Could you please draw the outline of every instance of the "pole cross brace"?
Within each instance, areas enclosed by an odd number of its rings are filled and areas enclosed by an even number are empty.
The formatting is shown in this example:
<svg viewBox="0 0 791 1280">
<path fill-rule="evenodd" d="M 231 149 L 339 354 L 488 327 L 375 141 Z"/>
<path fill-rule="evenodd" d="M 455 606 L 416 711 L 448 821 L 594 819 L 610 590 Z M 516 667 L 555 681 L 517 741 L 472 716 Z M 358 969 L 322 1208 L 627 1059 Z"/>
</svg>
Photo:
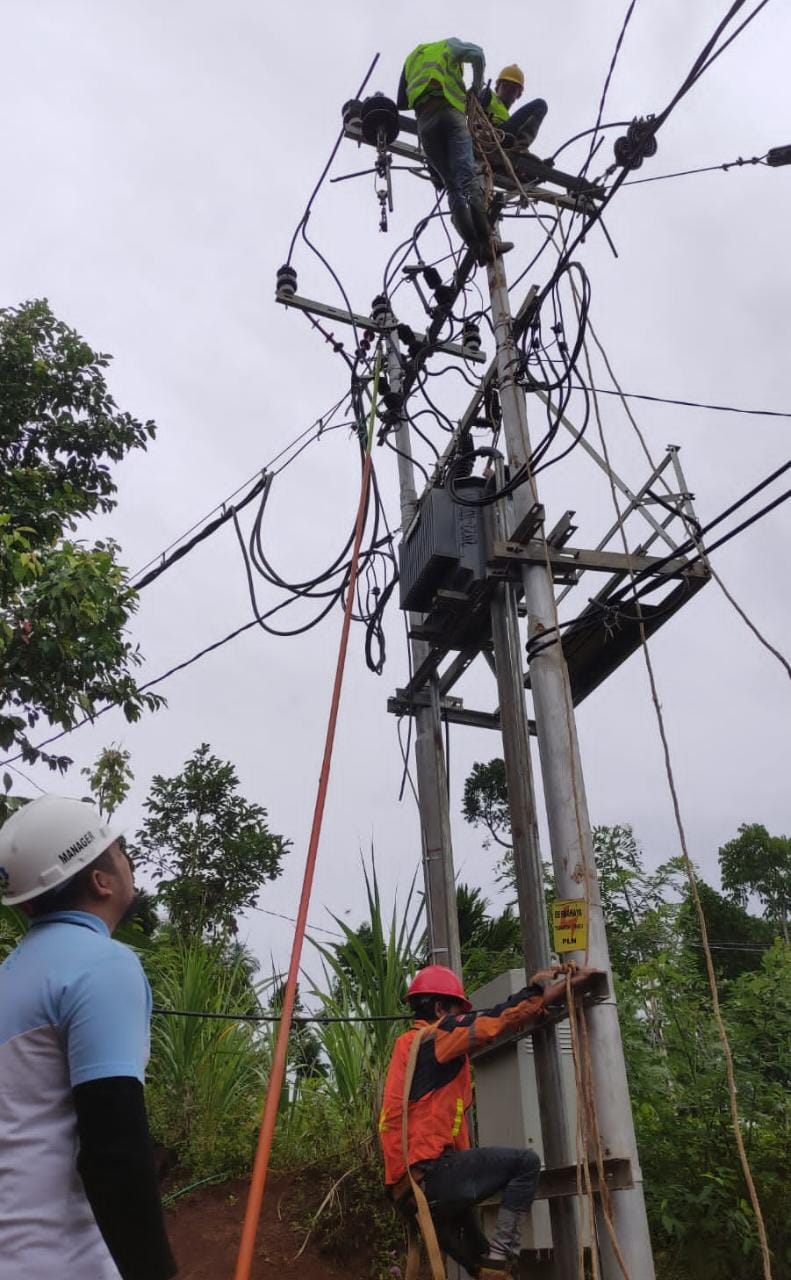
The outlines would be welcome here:
<svg viewBox="0 0 791 1280">
<path fill-rule="evenodd" d="M 465 708 L 462 698 L 445 696 L 440 699 L 440 718 L 452 724 L 466 725 L 470 727 L 502 730 L 499 711 L 488 712 Z M 432 705 L 429 690 L 420 690 L 410 696 L 407 690 L 399 688 L 387 701 L 387 709 L 389 713 L 399 716 L 415 714 L 417 710 Z M 535 722 L 531 721 L 529 727 L 531 734 L 536 734 Z"/>
<path fill-rule="evenodd" d="M 578 1195 L 578 1165 L 571 1165 L 541 1170 L 536 1199 L 550 1199 L 555 1197 L 574 1196 Z M 609 1191 L 632 1188 L 634 1184 L 631 1160 L 627 1157 L 605 1156 L 603 1160 L 604 1182 Z M 600 1193 L 601 1185 L 598 1168 L 595 1161 L 590 1161 L 588 1166 L 591 1185 L 594 1193 Z M 587 1184 L 587 1180 L 583 1175 L 582 1182 L 583 1190 Z"/>
<path fill-rule="evenodd" d="M 275 301 L 287 307 L 292 307 L 305 312 L 319 315 L 334 322 L 355 326 L 360 330 L 369 329 L 376 333 L 386 334 L 397 329 L 397 322 L 379 320 L 294 294 L 276 293 Z M 433 349 L 474 363 L 485 363 L 487 358 L 485 352 L 453 342 L 438 342 Z M 424 346 L 429 345 L 429 335 L 416 332 L 415 337 Z"/>
<path fill-rule="evenodd" d="M 603 189 L 580 179 L 578 175 L 567 174 L 534 158 L 526 161 L 526 167 L 535 171 L 531 176 L 526 175 L 523 185 L 530 199 L 556 205 L 576 212 L 590 201 L 603 198 L 605 193 Z M 425 156 L 419 146 L 404 142 L 397 138 L 388 144 L 390 152 L 421 166 L 426 166 Z M 360 122 L 351 119 L 344 128 L 344 135 L 349 139 L 360 144 L 370 145 L 363 136 Z M 510 196 L 516 195 L 516 189 L 508 175 L 495 171 L 492 176 L 493 184 Z M 533 185 L 536 181 L 553 183 L 571 190 L 576 189 L 576 195 L 545 190 L 541 187 Z M 415 121 L 400 115 L 399 120 L 401 131 L 417 133 Z"/>
<path fill-rule="evenodd" d="M 492 556 L 488 563 L 494 577 L 510 577 L 525 565 L 550 563 L 555 581 L 565 582 L 576 580 L 577 571 L 584 569 L 596 572 L 629 574 L 655 571 L 659 577 L 670 579 L 687 577 L 708 578 L 708 570 L 700 560 L 691 563 L 682 556 L 670 560 L 660 557 L 600 550 L 553 546 L 536 539 L 525 544 L 498 541 L 494 544 Z"/>
</svg>

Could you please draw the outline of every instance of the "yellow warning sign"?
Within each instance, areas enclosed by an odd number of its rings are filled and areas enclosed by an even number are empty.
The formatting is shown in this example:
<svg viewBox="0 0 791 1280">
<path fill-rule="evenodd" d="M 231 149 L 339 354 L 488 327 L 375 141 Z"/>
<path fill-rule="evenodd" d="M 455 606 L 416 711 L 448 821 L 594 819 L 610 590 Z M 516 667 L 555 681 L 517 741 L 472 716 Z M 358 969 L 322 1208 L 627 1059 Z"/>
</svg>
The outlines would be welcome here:
<svg viewBox="0 0 791 1280">
<path fill-rule="evenodd" d="M 585 950 L 587 943 L 587 904 L 583 898 L 572 900 L 556 900 L 551 903 L 553 930 L 553 945 L 556 953 Z"/>
</svg>

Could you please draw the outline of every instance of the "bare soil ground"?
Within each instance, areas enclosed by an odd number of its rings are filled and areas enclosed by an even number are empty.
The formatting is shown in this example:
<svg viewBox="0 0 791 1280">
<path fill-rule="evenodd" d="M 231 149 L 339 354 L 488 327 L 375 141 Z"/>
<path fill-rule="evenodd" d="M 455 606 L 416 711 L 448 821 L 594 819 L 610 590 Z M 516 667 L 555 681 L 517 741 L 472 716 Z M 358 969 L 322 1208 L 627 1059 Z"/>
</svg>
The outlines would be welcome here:
<svg viewBox="0 0 791 1280">
<path fill-rule="evenodd" d="M 232 1280 L 241 1232 L 248 1187 L 246 1179 L 197 1190 L 174 1202 L 167 1210 L 169 1235 L 179 1267 L 179 1280 Z M 366 1280 L 370 1273 L 370 1260 L 364 1255 L 342 1263 L 321 1255 L 311 1239 L 298 1261 L 295 1257 L 306 1235 L 306 1228 L 299 1225 L 309 1218 L 304 1209 L 304 1198 L 300 1186 L 273 1175 L 267 1186 L 252 1275 L 254 1280 L 269 1280 L 283 1275 L 309 1280 Z"/>
</svg>

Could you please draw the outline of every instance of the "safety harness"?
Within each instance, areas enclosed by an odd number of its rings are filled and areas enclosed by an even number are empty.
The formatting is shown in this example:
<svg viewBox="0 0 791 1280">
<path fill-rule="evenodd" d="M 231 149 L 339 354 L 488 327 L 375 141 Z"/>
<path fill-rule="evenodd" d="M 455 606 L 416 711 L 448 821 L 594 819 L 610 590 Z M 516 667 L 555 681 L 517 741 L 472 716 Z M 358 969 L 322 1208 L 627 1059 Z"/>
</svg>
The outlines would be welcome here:
<svg viewBox="0 0 791 1280">
<path fill-rule="evenodd" d="M 433 1026 L 426 1026 L 417 1032 L 412 1042 L 405 1070 L 402 1103 L 402 1149 L 406 1173 L 392 1188 L 393 1203 L 406 1220 L 408 1247 L 407 1261 L 404 1280 L 417 1280 L 420 1264 L 420 1237 L 415 1228 L 415 1218 L 419 1224 L 420 1232 L 425 1243 L 433 1280 L 447 1280 L 442 1254 L 426 1196 L 420 1184 L 422 1180 L 422 1171 L 410 1168 L 408 1152 L 408 1112 L 410 1093 L 421 1043 L 428 1032 L 433 1030 Z"/>
</svg>

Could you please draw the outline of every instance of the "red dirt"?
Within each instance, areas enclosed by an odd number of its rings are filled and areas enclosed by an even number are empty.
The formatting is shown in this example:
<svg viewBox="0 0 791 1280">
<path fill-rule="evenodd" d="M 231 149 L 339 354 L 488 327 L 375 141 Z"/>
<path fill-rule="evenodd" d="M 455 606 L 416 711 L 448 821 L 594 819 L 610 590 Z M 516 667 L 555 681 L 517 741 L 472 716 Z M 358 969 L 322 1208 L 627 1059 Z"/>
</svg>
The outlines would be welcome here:
<svg viewBox="0 0 791 1280">
<path fill-rule="evenodd" d="M 174 1202 L 167 1210 L 168 1230 L 179 1268 L 178 1280 L 232 1280 L 241 1232 L 248 1187 L 247 1180 L 237 1180 L 214 1187 L 202 1188 Z M 254 1280 L 268 1280 L 280 1276 L 299 1276 L 301 1280 L 365 1280 L 369 1273 L 369 1259 L 359 1258 L 359 1265 L 340 1264 L 319 1254 L 311 1240 L 298 1260 L 293 1260 L 307 1232 L 294 1227 L 294 1219 L 305 1219 L 298 1189 L 285 1180 L 273 1176 L 267 1187 L 252 1275 Z"/>
</svg>

